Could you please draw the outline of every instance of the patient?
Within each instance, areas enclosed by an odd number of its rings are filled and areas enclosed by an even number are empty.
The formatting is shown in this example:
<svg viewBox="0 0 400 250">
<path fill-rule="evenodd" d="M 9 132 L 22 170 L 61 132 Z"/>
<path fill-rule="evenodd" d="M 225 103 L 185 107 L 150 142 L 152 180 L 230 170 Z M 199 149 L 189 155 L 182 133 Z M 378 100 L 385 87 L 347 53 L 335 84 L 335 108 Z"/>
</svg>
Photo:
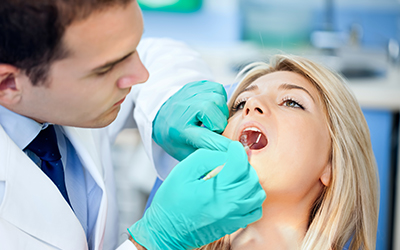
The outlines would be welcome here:
<svg viewBox="0 0 400 250">
<path fill-rule="evenodd" d="M 297 56 L 276 56 L 271 59 L 269 64 L 261 63 L 252 64 L 242 71 L 245 75 L 228 103 L 230 110 L 229 122 L 223 135 L 250 147 L 248 154 L 250 163 L 256 170 L 267 197 L 263 205 L 263 218 L 232 234 L 201 248 L 202 250 L 217 249 L 300 249 L 341 250 L 351 240 L 349 249 L 375 249 L 378 218 L 378 186 L 376 165 L 371 145 L 369 131 L 360 107 L 341 77 L 318 64 Z"/>
</svg>

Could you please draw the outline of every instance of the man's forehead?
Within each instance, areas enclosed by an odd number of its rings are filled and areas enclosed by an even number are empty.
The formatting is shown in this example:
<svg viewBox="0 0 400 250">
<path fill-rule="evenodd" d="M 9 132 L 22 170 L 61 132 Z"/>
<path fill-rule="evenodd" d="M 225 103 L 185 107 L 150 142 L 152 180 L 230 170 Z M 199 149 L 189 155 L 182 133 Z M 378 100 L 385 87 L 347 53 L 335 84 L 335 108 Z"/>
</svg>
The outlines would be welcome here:
<svg viewBox="0 0 400 250">
<path fill-rule="evenodd" d="M 106 61 L 122 57 L 136 48 L 140 40 L 143 30 L 143 23 L 140 10 L 136 2 L 132 2 L 126 6 L 115 6 L 102 11 L 96 12 L 92 14 L 86 19 L 72 23 L 66 30 L 63 39 L 63 43 L 69 52 L 71 57 L 87 60 L 91 58 L 97 62 L 102 60 Z"/>
</svg>

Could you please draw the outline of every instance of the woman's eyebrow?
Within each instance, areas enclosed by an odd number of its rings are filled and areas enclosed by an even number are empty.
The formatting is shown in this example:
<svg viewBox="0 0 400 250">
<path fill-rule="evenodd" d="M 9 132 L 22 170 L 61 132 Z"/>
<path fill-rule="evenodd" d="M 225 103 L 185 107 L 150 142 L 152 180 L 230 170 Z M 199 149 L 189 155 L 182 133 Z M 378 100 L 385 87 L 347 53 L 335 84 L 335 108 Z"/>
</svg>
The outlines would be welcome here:
<svg viewBox="0 0 400 250">
<path fill-rule="evenodd" d="M 296 89 L 302 90 L 308 94 L 314 102 L 315 104 L 315 100 L 308 90 L 300 86 L 294 84 L 284 83 L 279 86 L 279 89 L 283 90 L 287 90 Z"/>
<path fill-rule="evenodd" d="M 252 90 L 257 90 L 259 89 L 258 85 L 251 85 L 249 86 L 238 93 L 237 96 L 238 96 L 243 93 L 245 92 L 254 91 Z"/>
</svg>

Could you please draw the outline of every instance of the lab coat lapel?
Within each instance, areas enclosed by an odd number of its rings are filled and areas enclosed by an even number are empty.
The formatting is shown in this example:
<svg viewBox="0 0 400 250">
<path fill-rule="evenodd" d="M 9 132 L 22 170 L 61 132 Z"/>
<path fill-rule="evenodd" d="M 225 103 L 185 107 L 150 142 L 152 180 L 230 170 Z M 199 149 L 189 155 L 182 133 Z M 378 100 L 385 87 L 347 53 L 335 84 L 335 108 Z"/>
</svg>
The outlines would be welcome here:
<svg viewBox="0 0 400 250">
<path fill-rule="evenodd" d="M 0 217 L 6 220 L 28 234 L 44 242 L 61 249 L 87 249 L 86 237 L 80 223 L 69 206 L 53 183 L 40 169 L 37 165 L 33 163 L 25 153 L 19 149 L 0 126 L 0 158 L 4 166 L 0 167 L 1 171 L 0 178 L 6 182 L 6 189 L 4 199 L 0 207 Z"/>
<path fill-rule="evenodd" d="M 75 149 L 83 166 L 87 169 L 103 192 L 95 228 L 95 249 L 100 249 L 102 248 L 105 230 L 105 226 L 107 215 L 107 199 L 103 176 L 104 172 L 103 167 L 100 155 L 101 145 L 96 144 L 93 135 L 93 130 L 89 129 L 70 127 L 63 127 L 65 132 Z"/>
</svg>

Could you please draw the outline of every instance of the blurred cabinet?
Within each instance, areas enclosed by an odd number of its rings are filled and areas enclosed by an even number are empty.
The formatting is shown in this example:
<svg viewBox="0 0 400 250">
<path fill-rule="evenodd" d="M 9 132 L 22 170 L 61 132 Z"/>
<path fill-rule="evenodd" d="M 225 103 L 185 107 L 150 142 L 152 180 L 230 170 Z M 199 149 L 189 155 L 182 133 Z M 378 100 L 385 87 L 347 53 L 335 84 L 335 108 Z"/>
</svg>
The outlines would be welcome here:
<svg viewBox="0 0 400 250">
<path fill-rule="evenodd" d="M 380 187 L 380 199 L 379 218 L 376 250 L 387 250 L 392 249 L 392 233 L 394 220 L 393 215 L 394 200 L 393 198 L 395 182 L 395 171 L 396 165 L 393 161 L 397 157 L 392 154 L 397 154 L 396 145 L 397 138 L 395 130 L 399 128 L 394 128 L 398 123 L 394 122 L 395 116 L 391 111 L 381 110 L 363 109 L 363 111 L 369 127 L 371 135 L 371 140 L 378 167 Z M 394 140 L 393 136 L 396 136 L 396 140 Z"/>
<path fill-rule="evenodd" d="M 400 163 L 399 159 L 400 153 L 400 147 L 399 149 L 400 141 L 400 134 L 398 134 L 398 138 L 397 142 L 398 148 L 397 169 L 396 180 L 396 184 L 395 189 L 396 191 L 394 196 L 396 201 L 395 204 L 394 224 L 393 239 L 393 248 L 391 249 L 400 249 L 400 236 L 399 238 L 400 232 L 400 173 L 399 175 Z M 400 118 L 399 116 L 397 120 L 400 125 Z"/>
</svg>

